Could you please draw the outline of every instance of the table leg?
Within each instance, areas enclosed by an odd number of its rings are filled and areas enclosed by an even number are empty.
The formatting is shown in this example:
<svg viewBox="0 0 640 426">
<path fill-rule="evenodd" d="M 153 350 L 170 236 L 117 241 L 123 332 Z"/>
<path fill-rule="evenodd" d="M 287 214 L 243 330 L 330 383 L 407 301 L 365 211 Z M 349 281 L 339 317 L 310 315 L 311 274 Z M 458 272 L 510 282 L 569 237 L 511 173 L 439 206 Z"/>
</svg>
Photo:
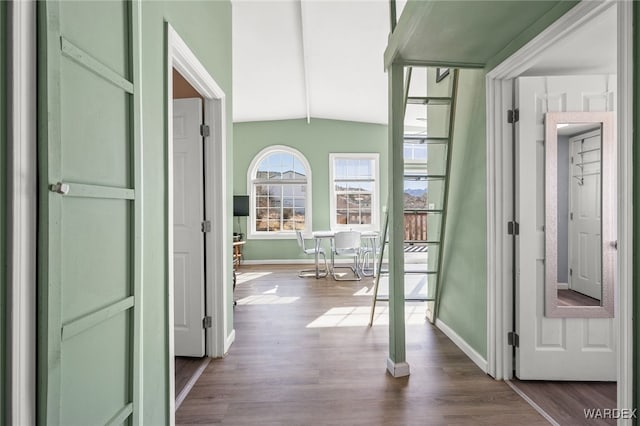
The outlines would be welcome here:
<svg viewBox="0 0 640 426">
<path fill-rule="evenodd" d="M 319 279 L 319 262 L 318 255 L 319 257 L 320 240 L 319 238 L 315 238 L 315 271 L 316 279 Z"/>
</svg>

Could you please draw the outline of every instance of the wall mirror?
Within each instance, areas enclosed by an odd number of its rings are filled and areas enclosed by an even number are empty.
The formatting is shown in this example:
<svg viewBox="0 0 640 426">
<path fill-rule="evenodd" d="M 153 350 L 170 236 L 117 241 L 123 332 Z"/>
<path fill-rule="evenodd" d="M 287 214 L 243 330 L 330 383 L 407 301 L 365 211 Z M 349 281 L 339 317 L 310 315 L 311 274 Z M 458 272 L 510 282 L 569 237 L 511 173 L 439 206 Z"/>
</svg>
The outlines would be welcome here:
<svg viewBox="0 0 640 426">
<path fill-rule="evenodd" d="M 545 117 L 545 316 L 550 317 L 603 318 L 614 316 L 614 276 L 616 243 L 615 196 L 615 159 L 614 120 L 612 112 L 549 112 Z"/>
</svg>

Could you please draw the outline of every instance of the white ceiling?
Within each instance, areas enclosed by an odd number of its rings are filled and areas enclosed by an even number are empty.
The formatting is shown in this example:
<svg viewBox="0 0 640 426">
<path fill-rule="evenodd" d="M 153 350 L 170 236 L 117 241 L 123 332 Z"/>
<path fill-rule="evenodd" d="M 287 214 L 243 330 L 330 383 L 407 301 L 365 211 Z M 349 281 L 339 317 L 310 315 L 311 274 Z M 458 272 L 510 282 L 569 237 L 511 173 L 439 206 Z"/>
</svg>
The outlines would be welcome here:
<svg viewBox="0 0 640 426">
<path fill-rule="evenodd" d="M 387 124 L 387 78 L 383 65 L 383 56 L 390 28 L 388 0 L 333 1 L 329 0 L 233 0 L 233 122 L 289 119 L 311 117 Z"/>
</svg>

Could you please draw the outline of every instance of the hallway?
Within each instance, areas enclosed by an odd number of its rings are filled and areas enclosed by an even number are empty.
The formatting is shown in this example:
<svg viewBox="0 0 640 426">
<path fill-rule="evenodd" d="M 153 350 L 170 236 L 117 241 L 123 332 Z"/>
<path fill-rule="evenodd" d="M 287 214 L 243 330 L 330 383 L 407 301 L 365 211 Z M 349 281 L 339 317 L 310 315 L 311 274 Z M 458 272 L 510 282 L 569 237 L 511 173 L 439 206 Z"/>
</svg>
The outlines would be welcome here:
<svg viewBox="0 0 640 426">
<path fill-rule="evenodd" d="M 372 280 L 338 283 L 330 279 L 297 278 L 297 271 L 301 266 L 270 266 L 242 266 L 238 274 L 235 314 L 236 340 L 226 358 L 212 361 L 176 413 L 176 424 L 291 425 L 351 425 L 528 424 L 547 424 L 545 420 L 504 383 L 495 381 L 481 371 L 443 334 L 424 320 L 425 304 L 407 303 L 407 356 L 412 372 L 408 378 L 394 379 L 384 371 L 388 351 L 387 302 L 379 303 L 373 328 L 367 327 L 371 301 L 364 288 L 372 286 Z"/>
</svg>

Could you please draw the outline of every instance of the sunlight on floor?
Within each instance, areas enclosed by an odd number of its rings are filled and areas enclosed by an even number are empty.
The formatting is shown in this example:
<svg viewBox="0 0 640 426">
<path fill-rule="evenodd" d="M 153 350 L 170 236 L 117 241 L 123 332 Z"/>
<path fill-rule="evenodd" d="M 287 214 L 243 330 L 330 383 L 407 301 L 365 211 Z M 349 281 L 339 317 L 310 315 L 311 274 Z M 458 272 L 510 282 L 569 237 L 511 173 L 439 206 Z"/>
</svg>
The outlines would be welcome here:
<svg viewBox="0 0 640 426">
<path fill-rule="evenodd" d="M 253 295 L 237 300 L 237 305 L 272 305 L 289 304 L 294 302 L 300 299 L 299 297 L 281 297 L 274 294 L 264 294 L 262 295 Z"/>
<path fill-rule="evenodd" d="M 319 328 L 348 327 L 367 326 L 369 322 L 371 307 L 367 306 L 362 306 L 358 307 L 340 307 L 332 308 L 324 314 L 307 325 L 306 328 Z M 407 325 L 417 325 L 424 324 L 428 321 L 425 316 L 426 309 L 425 304 L 405 305 L 405 320 Z M 373 325 L 389 325 L 389 315 L 387 306 L 376 308 Z"/>
<path fill-rule="evenodd" d="M 261 278 L 268 275 L 272 274 L 272 272 L 238 272 L 236 275 L 236 283 L 239 284 L 245 283 L 255 279 Z"/>
<path fill-rule="evenodd" d="M 413 274 L 405 276 L 405 297 L 417 299 L 422 298 L 429 298 L 428 285 L 428 276 L 425 274 Z M 388 298 L 389 292 L 389 282 L 388 277 L 380 277 L 378 292 L 378 298 Z M 357 290 L 353 295 L 356 296 L 367 296 L 371 297 L 373 294 L 374 285 L 369 286 L 365 286 Z"/>
</svg>

